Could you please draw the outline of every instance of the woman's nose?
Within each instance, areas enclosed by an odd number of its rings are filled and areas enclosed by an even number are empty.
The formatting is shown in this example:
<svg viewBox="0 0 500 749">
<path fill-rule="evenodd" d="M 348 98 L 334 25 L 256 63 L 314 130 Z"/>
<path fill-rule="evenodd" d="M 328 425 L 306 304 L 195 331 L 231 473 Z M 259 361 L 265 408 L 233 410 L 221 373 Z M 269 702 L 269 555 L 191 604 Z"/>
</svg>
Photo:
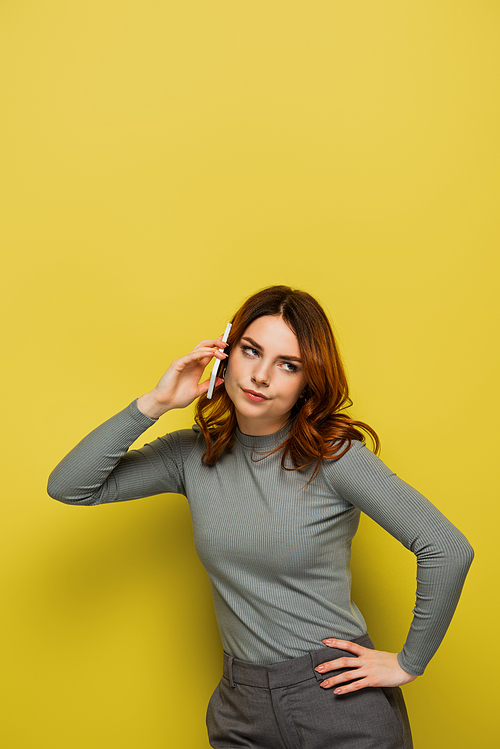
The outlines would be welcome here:
<svg viewBox="0 0 500 749">
<path fill-rule="evenodd" d="M 264 362 L 260 361 L 256 366 L 254 370 L 252 375 L 252 379 L 256 384 L 267 385 L 269 384 L 269 368 Z"/>
</svg>

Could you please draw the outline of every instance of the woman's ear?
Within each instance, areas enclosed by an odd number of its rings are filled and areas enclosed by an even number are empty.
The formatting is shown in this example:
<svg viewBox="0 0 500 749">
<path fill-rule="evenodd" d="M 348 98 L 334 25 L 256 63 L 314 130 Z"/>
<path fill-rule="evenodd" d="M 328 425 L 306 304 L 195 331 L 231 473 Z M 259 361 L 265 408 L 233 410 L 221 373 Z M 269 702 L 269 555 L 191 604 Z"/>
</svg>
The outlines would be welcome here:
<svg viewBox="0 0 500 749">
<path fill-rule="evenodd" d="M 308 400 L 311 395 L 311 392 L 307 384 L 306 386 L 299 396 L 298 400 L 297 401 L 297 405 L 300 407 Z"/>
</svg>

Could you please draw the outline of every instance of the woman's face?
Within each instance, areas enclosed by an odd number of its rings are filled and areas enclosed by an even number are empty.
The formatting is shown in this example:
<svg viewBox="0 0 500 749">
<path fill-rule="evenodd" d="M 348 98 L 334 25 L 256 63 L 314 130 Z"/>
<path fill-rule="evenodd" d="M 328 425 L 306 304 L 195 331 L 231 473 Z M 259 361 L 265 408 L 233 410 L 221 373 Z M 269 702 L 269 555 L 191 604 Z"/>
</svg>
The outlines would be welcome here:
<svg viewBox="0 0 500 749">
<path fill-rule="evenodd" d="M 225 380 L 225 388 L 235 407 L 238 425 L 243 434 L 254 435 L 272 434 L 282 428 L 290 417 L 290 412 L 306 385 L 303 365 L 296 335 L 279 316 L 263 316 L 253 321 L 245 331 L 241 339 L 231 350 Z"/>
</svg>

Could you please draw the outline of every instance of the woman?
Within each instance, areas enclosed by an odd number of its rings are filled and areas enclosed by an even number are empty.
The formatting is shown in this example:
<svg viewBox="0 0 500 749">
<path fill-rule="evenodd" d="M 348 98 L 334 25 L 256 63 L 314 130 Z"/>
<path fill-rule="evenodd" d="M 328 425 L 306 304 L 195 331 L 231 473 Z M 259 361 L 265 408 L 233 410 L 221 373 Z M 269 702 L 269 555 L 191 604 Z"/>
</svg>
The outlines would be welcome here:
<svg viewBox="0 0 500 749">
<path fill-rule="evenodd" d="M 211 699 L 207 715 L 210 743 L 215 748 L 290 749 L 409 749 L 411 737 L 400 686 L 419 676 L 439 645 L 455 609 L 473 553 L 464 536 L 420 494 L 395 476 L 364 444 L 362 431 L 370 435 L 378 449 L 378 437 L 370 427 L 349 417 L 343 410 L 350 404 L 346 379 L 329 322 L 320 305 L 307 293 L 276 285 L 255 294 L 236 312 L 227 345 L 220 339 L 203 340 L 188 354 L 174 361 L 154 388 L 92 432 L 70 452 L 50 476 L 48 492 L 52 497 L 71 504 L 92 505 L 175 491 L 189 498 L 197 552 L 209 575 L 224 651 L 224 674 Z M 362 510 L 418 556 L 417 601 L 407 641 L 399 654 L 376 651 L 369 639 L 363 617 L 350 598 L 350 547 Z M 139 450 L 127 450 L 146 429 L 170 409 L 186 407 L 198 397 L 196 427 L 165 435 Z M 220 359 L 225 380 L 218 378 L 213 400 L 207 400 L 208 381 L 198 384 L 204 370 L 213 357 Z"/>
</svg>

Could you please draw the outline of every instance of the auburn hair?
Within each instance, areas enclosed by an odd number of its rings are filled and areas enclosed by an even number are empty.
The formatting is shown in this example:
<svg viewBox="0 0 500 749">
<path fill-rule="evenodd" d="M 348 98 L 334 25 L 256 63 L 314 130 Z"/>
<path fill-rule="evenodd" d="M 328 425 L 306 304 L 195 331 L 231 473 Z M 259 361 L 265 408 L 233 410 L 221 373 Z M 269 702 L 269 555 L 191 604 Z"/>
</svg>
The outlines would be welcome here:
<svg viewBox="0 0 500 749">
<path fill-rule="evenodd" d="M 289 433 L 282 444 L 268 454 L 283 449 L 281 464 L 285 470 L 298 470 L 316 462 L 312 478 L 316 476 L 322 459 L 336 460 L 348 451 L 353 440 L 364 441 L 363 431 L 371 437 L 375 452 L 379 452 L 379 439 L 375 431 L 365 423 L 353 419 L 344 411 L 352 405 L 345 372 L 330 323 L 320 304 L 308 293 L 281 285 L 266 288 L 252 295 L 234 315 L 226 351 L 230 352 L 241 339 L 245 331 L 254 320 L 263 316 L 279 316 L 296 335 L 307 385 L 291 412 Z M 204 394 L 198 399 L 195 418 L 206 440 L 206 451 L 203 458 L 204 465 L 214 465 L 225 450 L 231 449 L 237 424 L 234 406 L 222 383 L 215 390 L 211 400 Z M 287 468 L 287 457 L 295 468 Z"/>
</svg>

